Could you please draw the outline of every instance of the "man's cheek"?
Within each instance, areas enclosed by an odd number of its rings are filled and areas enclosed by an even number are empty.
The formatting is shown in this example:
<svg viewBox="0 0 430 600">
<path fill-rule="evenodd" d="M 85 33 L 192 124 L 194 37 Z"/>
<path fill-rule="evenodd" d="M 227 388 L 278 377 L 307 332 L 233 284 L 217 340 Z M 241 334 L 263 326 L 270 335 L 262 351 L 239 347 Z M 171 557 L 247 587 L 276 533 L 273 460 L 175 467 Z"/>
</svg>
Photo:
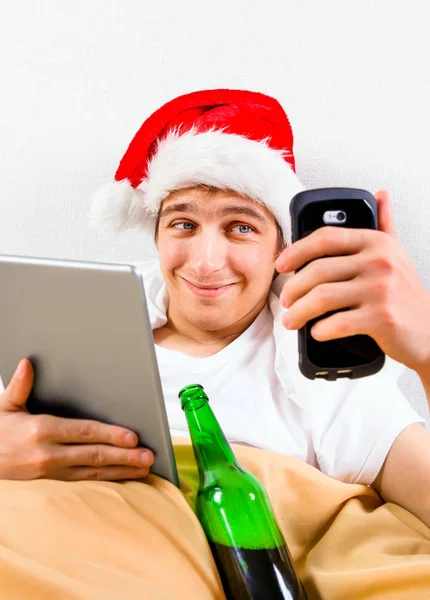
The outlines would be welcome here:
<svg viewBox="0 0 430 600">
<path fill-rule="evenodd" d="M 266 251 L 265 247 L 257 247 L 250 245 L 245 245 L 240 248 L 234 248 L 231 253 L 231 257 L 237 266 L 250 273 L 260 272 L 270 267 L 274 269 L 275 260 L 273 255 Z"/>
<path fill-rule="evenodd" d="M 181 245 L 174 243 L 170 243 L 159 253 L 160 259 L 160 263 L 166 268 L 174 268 L 186 262 L 186 253 Z"/>
</svg>

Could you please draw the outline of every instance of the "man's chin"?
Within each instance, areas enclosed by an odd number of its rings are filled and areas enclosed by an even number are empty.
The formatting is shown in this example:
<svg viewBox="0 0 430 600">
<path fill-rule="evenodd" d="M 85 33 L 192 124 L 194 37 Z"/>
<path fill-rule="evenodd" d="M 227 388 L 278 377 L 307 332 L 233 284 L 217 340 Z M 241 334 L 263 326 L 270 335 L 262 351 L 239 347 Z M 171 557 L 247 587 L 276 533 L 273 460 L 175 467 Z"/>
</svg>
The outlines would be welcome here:
<svg viewBox="0 0 430 600">
<path fill-rule="evenodd" d="M 185 313 L 190 319 L 195 327 L 207 331 L 214 331 L 230 327 L 234 324 L 237 319 L 236 313 L 230 303 L 223 303 L 219 300 L 216 307 L 213 302 L 197 301 L 199 302 L 183 304 Z"/>
</svg>

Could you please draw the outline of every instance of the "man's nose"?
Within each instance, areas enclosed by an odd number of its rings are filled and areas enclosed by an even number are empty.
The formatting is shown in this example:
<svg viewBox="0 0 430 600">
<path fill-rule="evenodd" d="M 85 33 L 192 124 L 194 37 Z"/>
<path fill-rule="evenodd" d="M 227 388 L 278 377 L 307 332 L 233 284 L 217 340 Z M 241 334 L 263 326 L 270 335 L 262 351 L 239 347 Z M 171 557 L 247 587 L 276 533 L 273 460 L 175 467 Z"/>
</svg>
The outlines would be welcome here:
<svg viewBox="0 0 430 600">
<path fill-rule="evenodd" d="M 206 276 L 216 271 L 220 270 L 224 267 L 226 260 L 226 247 L 227 243 L 223 236 L 218 232 L 212 231 L 202 232 L 193 239 L 192 253 L 190 260 L 191 265 L 197 275 Z"/>
</svg>

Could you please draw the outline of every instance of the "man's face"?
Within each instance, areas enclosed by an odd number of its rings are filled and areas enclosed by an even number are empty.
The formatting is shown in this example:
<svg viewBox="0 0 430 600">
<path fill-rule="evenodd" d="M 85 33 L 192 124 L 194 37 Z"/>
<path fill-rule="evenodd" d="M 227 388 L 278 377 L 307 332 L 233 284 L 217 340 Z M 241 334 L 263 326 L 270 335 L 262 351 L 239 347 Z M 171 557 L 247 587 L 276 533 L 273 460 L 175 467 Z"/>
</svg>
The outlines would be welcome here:
<svg viewBox="0 0 430 600">
<path fill-rule="evenodd" d="M 256 317 L 265 304 L 273 277 L 278 235 L 275 219 L 265 206 L 229 191 L 209 192 L 203 189 L 196 188 L 178 191 L 172 194 L 161 204 L 157 241 L 160 263 L 170 300 L 169 314 L 189 322 L 195 327 L 208 331 L 226 330 Z"/>
</svg>

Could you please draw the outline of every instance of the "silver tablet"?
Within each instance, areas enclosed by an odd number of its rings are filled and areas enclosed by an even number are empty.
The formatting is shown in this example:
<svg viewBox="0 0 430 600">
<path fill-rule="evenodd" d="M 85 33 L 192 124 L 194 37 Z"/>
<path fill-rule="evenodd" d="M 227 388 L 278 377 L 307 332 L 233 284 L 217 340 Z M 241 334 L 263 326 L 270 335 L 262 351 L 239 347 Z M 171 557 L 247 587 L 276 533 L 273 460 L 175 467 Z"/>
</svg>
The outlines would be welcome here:
<svg viewBox="0 0 430 600">
<path fill-rule="evenodd" d="M 43 412 L 65 417 L 88 418 L 126 427 L 138 433 L 140 444 L 153 450 L 156 458 L 151 471 L 178 486 L 178 479 L 143 284 L 140 272 L 131 265 L 8 256 L 0 255 L 0 372 L 4 385 L 7 385 L 20 359 L 26 357 L 32 361 L 35 374 L 34 387 L 28 403 L 29 412 Z"/>
</svg>

